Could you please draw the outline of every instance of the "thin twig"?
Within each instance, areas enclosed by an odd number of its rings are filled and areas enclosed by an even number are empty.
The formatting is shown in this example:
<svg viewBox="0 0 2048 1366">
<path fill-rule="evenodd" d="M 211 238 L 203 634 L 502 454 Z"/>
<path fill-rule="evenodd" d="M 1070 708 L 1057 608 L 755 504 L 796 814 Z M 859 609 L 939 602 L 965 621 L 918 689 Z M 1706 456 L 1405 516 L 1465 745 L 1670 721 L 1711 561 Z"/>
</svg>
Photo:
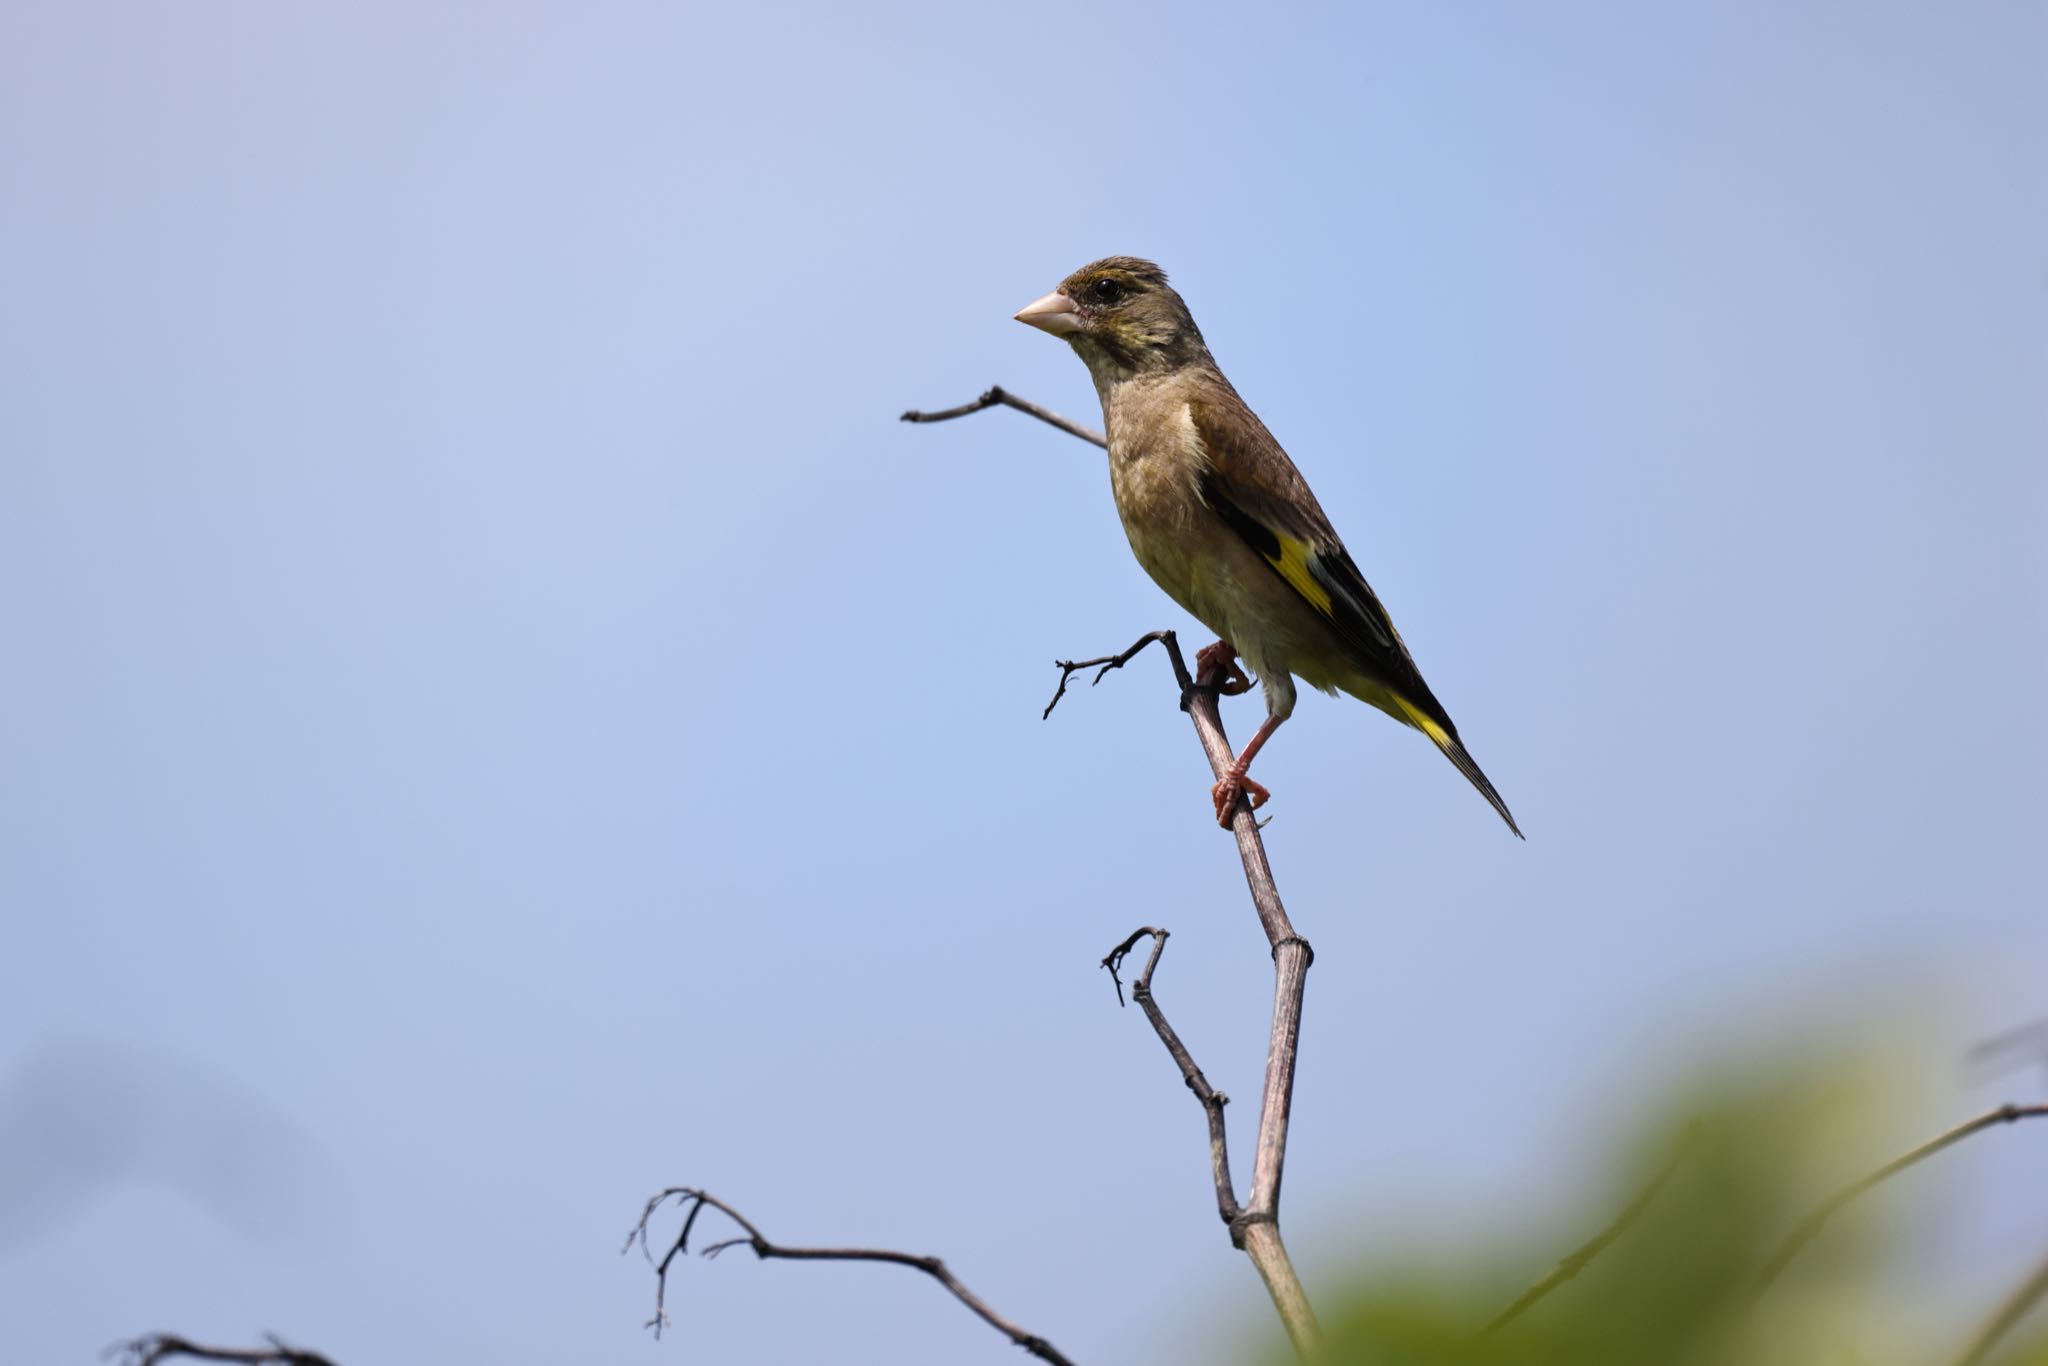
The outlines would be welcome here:
<svg viewBox="0 0 2048 1366">
<path fill-rule="evenodd" d="M 1954 1359 L 1953 1366 L 1975 1366 L 1986 1359 L 1993 1348 L 2048 1292 L 2048 1260 L 2044 1260 L 2016 1290 L 2003 1302 Z"/>
<path fill-rule="evenodd" d="M 1106 448 L 1107 442 L 1103 434 L 1037 404 L 1009 393 L 999 386 L 993 386 L 975 400 L 954 408 L 933 412 L 910 410 L 901 414 L 901 421 L 913 423 L 932 423 L 963 417 L 997 405 L 1007 406 L 1027 414 L 1098 447 Z"/>
<path fill-rule="evenodd" d="M 2048 1103 L 2026 1104 L 2007 1104 L 1972 1118 L 1898 1156 L 1836 1192 L 1804 1216 L 1764 1265 L 1758 1276 L 1758 1292 L 1770 1287 L 1790 1262 L 1815 1237 L 1834 1214 L 1868 1190 L 1909 1167 L 1984 1129 L 2028 1118 L 2048 1116 Z"/>
<path fill-rule="evenodd" d="M 1631 1199 L 1614 1220 L 1583 1244 L 1562 1258 L 1551 1271 L 1523 1291 L 1520 1296 L 1486 1323 L 1479 1335 L 1483 1338 L 1492 1336 L 1562 1284 L 1580 1274 L 1588 1263 L 1608 1247 L 1644 1213 L 1683 1160 L 1697 1131 L 1689 1129 L 1666 1161 L 1645 1185 Z"/>
<path fill-rule="evenodd" d="M 1249 1198 L 1230 1221 L 1232 1242 L 1248 1254 L 1267 1288 L 1298 1355 L 1309 1358 L 1318 1354 L 1322 1333 L 1280 1236 L 1278 1213 L 1307 970 L 1314 956 L 1308 942 L 1294 932 L 1274 883 L 1257 821 L 1246 798 L 1240 796 L 1230 823 L 1255 907 L 1275 963 L 1274 1005 Z M 1148 634 L 1123 655 L 1094 662 L 1113 667 L 1156 640 L 1165 646 L 1182 699 L 1215 776 L 1220 780 L 1235 758 L 1219 714 L 1218 692 L 1230 679 L 1230 663 L 1221 653 L 1197 678 L 1190 675 L 1173 631 Z M 1086 665 L 1061 666 L 1066 675 Z"/>
<path fill-rule="evenodd" d="M 1219 1216 L 1232 1231 L 1234 1244 L 1243 1247 L 1237 1222 L 1242 1211 L 1236 1199 L 1230 1171 L 1224 1112 L 1229 1098 L 1210 1084 L 1182 1041 L 1166 1019 L 1150 988 L 1169 935 L 1166 929 L 1147 926 L 1133 932 L 1104 958 L 1101 965 L 1110 972 L 1121 1004 L 1122 994 L 1118 968 L 1140 940 L 1149 936 L 1153 943 L 1144 967 L 1132 985 L 1132 994 L 1179 1068 L 1185 1083 L 1203 1107 L 1207 1118 L 1211 1163 Z"/>
<path fill-rule="evenodd" d="M 1055 693 L 1041 715 L 1047 720 L 1064 695 L 1070 678 L 1075 672 L 1092 667 L 1101 666 L 1089 685 L 1096 686 L 1109 671 L 1121 668 L 1151 644 L 1167 639 L 1171 633 L 1164 631 L 1152 631 L 1118 654 L 1080 661 L 1055 660 L 1055 666 L 1063 670 Z M 1193 685 L 1192 680 L 1186 677 L 1184 665 L 1178 668 L 1182 689 L 1182 710 L 1187 709 Z"/>
<path fill-rule="evenodd" d="M 105 1355 L 110 1358 L 118 1355 L 121 1366 L 148 1366 L 177 1357 L 220 1362 L 242 1363 L 246 1366 L 334 1366 L 330 1359 L 318 1354 L 290 1347 L 274 1335 L 266 1335 L 266 1347 L 232 1348 L 201 1345 L 174 1334 L 151 1334 L 110 1347 Z"/>
<path fill-rule="evenodd" d="M 688 1187 L 671 1187 L 651 1197 L 633 1229 L 629 1232 L 623 1251 L 629 1251 L 637 1244 L 653 1264 L 648 1225 L 653 1215 L 671 1199 L 687 1209 L 681 1232 L 656 1265 L 657 1295 L 655 1315 L 647 1325 L 658 1336 L 668 1321 L 665 1300 L 669 1271 L 674 1258 L 687 1253 L 687 1242 L 699 1214 L 706 1206 L 718 1210 L 744 1230 L 744 1236 L 712 1244 L 702 1251 L 708 1259 L 733 1246 L 748 1246 L 762 1259 L 865 1261 L 907 1266 L 932 1277 L 979 1317 L 1031 1355 L 1056 1366 L 1072 1366 L 1071 1361 L 1040 1336 L 1029 1333 L 1004 1317 L 958 1280 L 939 1258 L 882 1249 L 790 1247 L 773 1243 L 732 1206 L 702 1190 Z"/>
</svg>

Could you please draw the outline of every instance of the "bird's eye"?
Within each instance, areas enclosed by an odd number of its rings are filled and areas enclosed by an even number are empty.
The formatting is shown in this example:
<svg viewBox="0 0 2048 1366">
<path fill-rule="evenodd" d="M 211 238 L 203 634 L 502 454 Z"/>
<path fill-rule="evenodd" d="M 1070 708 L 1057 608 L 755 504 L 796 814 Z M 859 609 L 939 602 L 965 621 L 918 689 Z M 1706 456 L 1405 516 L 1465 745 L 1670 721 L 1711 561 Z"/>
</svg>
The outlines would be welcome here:
<svg viewBox="0 0 2048 1366">
<path fill-rule="evenodd" d="M 1088 292 L 1092 301 L 1105 305 L 1114 305 L 1124 298 L 1126 291 L 1124 285 L 1115 279 L 1105 278 L 1096 281 L 1091 285 Z"/>
</svg>

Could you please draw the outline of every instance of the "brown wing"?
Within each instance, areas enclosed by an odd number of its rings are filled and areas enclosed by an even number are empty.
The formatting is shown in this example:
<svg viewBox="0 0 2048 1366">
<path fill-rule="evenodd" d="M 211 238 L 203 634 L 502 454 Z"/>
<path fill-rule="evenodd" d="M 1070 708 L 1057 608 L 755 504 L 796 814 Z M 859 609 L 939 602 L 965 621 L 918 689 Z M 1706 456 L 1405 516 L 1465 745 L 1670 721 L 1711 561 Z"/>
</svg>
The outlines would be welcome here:
<svg viewBox="0 0 2048 1366">
<path fill-rule="evenodd" d="M 1199 400 L 1191 405 L 1191 414 L 1209 463 L 1201 487 L 1206 500 L 1295 593 L 1332 623 L 1355 663 L 1448 728 L 1449 720 L 1425 684 L 1380 601 L 1354 563 L 1296 467 L 1253 412 L 1232 394 L 1227 400 Z"/>
<path fill-rule="evenodd" d="M 1208 461 L 1201 488 L 1208 503 L 1296 594 L 1331 623 L 1354 664 L 1387 691 L 1404 720 L 1425 733 L 1482 794 L 1519 838 L 1521 834 L 1506 804 L 1460 740 L 1452 720 L 1425 683 L 1381 603 L 1355 565 L 1298 470 L 1254 413 L 1224 384 L 1221 398 L 1194 401 L 1189 410 Z"/>
</svg>

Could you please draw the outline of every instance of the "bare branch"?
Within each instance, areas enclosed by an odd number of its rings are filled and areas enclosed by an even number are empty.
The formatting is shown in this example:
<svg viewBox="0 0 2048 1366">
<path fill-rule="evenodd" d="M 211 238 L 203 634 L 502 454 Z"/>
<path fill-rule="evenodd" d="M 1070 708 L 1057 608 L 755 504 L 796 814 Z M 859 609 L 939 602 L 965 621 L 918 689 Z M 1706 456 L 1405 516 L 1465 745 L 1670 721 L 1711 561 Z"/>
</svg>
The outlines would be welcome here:
<svg viewBox="0 0 2048 1366">
<path fill-rule="evenodd" d="M 1588 1263 L 1617 1239 L 1643 1214 L 1681 1163 L 1698 1131 L 1690 1128 L 1667 1160 L 1639 1192 L 1635 1194 L 1615 1219 L 1586 1242 L 1562 1258 L 1550 1272 L 1524 1290 L 1520 1296 L 1486 1323 L 1479 1334 L 1482 1339 L 1492 1336 L 1562 1284 L 1580 1274 Z"/>
<path fill-rule="evenodd" d="M 1236 1198 L 1230 1173 L 1224 1111 L 1229 1097 L 1212 1087 L 1166 1018 L 1151 991 L 1151 982 L 1166 944 L 1169 932 L 1162 928 L 1141 927 L 1119 944 L 1102 962 L 1117 986 L 1120 1005 L 1123 997 L 1117 970 L 1142 938 L 1151 937 L 1152 949 L 1132 988 L 1132 994 L 1179 1068 L 1184 1081 L 1204 1109 L 1207 1119 L 1211 1160 L 1219 1216 L 1232 1231 L 1234 1244 L 1243 1247 L 1237 1222 L 1242 1212 Z"/>
<path fill-rule="evenodd" d="M 318 1354 L 290 1347 L 275 1335 L 266 1335 L 266 1347 L 234 1348 L 205 1346 L 173 1334 L 152 1334 L 113 1346 L 105 1355 L 119 1358 L 120 1366 L 154 1366 L 160 1362 L 180 1357 L 208 1361 L 243 1363 L 247 1366 L 334 1366 L 330 1359 Z"/>
<path fill-rule="evenodd" d="M 999 386 L 993 386 L 975 400 L 954 408 L 929 413 L 916 410 L 907 411 L 900 415 L 902 421 L 913 423 L 930 423 L 950 420 L 972 414 L 997 405 L 1007 406 L 1027 414 L 1098 447 L 1106 448 L 1107 442 L 1103 434 L 1037 404 L 1009 393 Z"/>
<path fill-rule="evenodd" d="M 2048 1292 L 2048 1260 L 2044 1260 L 2016 1290 L 2005 1300 L 1965 1346 L 1954 1360 L 1953 1366 L 1975 1366 L 1985 1360 L 1996 1345 Z"/>
<path fill-rule="evenodd" d="M 1092 667 L 1101 666 L 1089 685 L 1096 686 L 1109 671 L 1121 668 L 1151 644 L 1171 638 L 1168 631 L 1153 631 L 1145 635 L 1121 653 L 1082 661 L 1055 660 L 1055 666 L 1063 670 L 1056 692 L 1042 714 L 1042 719 L 1048 719 L 1064 695 L 1070 678 L 1075 672 Z M 1194 685 L 1176 651 L 1173 660 L 1182 691 L 1181 709 L 1186 710 L 1189 704 L 1189 697 Z"/>
<path fill-rule="evenodd" d="M 1815 1237 L 1834 1214 L 1867 1191 L 1900 1172 L 1984 1129 L 2028 1118 L 2048 1116 L 2048 1103 L 2024 1105 L 2008 1104 L 1972 1118 L 1919 1145 L 1842 1188 L 1804 1216 L 1759 1272 L 1758 1292 L 1768 1288 L 1790 1262 Z"/>
<path fill-rule="evenodd" d="M 1298 1355 L 1313 1356 L 1321 1345 L 1320 1329 L 1279 1233 L 1278 1213 L 1307 970 L 1313 957 L 1309 944 L 1294 931 L 1274 884 L 1257 820 L 1242 795 L 1232 814 L 1231 826 L 1256 912 L 1270 944 L 1275 966 L 1274 1002 L 1250 1196 L 1230 1222 L 1232 1242 L 1248 1254 L 1265 1283 Z M 1225 651 L 1197 677 L 1191 677 L 1173 631 L 1148 634 L 1123 655 L 1092 662 L 1115 668 L 1155 639 L 1164 645 L 1181 691 L 1181 706 L 1187 711 L 1215 776 L 1220 780 L 1235 758 L 1219 714 L 1218 692 L 1231 684 L 1231 667 Z M 1087 664 L 1060 665 L 1066 675 Z"/>
<path fill-rule="evenodd" d="M 1241 794 L 1230 820 L 1258 917 L 1270 944 L 1275 966 L 1274 1005 L 1249 1201 L 1230 1220 L 1232 1242 L 1247 1253 L 1264 1281 L 1298 1355 L 1313 1356 L 1320 1345 L 1320 1330 L 1279 1233 L 1278 1211 L 1307 970 L 1314 956 L 1307 941 L 1294 932 L 1278 895 L 1251 804 Z M 1242 691 L 1240 679 L 1226 649 L 1195 678 L 1191 677 L 1172 631 L 1150 633 L 1122 654 L 1079 663 L 1060 661 L 1061 681 L 1044 714 L 1048 717 L 1077 669 L 1100 665 L 1096 681 L 1155 641 L 1164 644 L 1180 688 L 1180 707 L 1188 712 L 1216 778 L 1221 781 L 1235 757 L 1221 722 L 1218 693 Z M 935 413 L 907 412 L 902 418 L 914 422 L 950 420 L 1003 403 L 1100 447 L 1108 445 L 1103 435 L 1007 393 L 997 386 L 967 405 Z M 1226 1177 L 1219 1181 L 1219 1206 L 1235 1202 Z M 1220 1143 L 1221 1102 L 1211 1110 L 1215 1142 Z M 1154 964 L 1164 936 L 1155 941 Z"/>
<path fill-rule="evenodd" d="M 748 1246 L 762 1259 L 882 1262 L 909 1267 L 934 1278 L 980 1318 L 1031 1355 L 1056 1366 L 1072 1366 L 1071 1361 L 1041 1337 L 1029 1333 L 995 1311 L 957 1279 L 939 1258 L 882 1249 L 854 1248 L 805 1248 L 774 1244 L 753 1223 L 725 1202 L 698 1188 L 672 1187 L 652 1196 L 626 1240 L 623 1252 L 638 1245 L 652 1264 L 653 1256 L 649 1242 L 649 1223 L 654 1214 L 671 1199 L 687 1210 L 679 1235 L 656 1264 L 657 1296 L 655 1315 L 647 1325 L 658 1336 L 668 1321 L 665 1302 L 669 1271 L 674 1260 L 687 1252 L 688 1238 L 700 1213 L 708 1206 L 722 1213 L 743 1229 L 745 1235 L 707 1246 L 702 1254 L 708 1258 L 734 1246 Z"/>
</svg>

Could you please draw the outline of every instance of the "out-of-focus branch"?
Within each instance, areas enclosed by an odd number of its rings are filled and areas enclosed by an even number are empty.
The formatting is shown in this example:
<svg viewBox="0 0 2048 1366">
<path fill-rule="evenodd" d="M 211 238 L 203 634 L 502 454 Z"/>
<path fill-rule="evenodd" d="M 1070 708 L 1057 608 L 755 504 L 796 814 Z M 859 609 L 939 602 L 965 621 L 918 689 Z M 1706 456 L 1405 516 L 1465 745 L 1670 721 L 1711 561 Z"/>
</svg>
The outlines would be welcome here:
<svg viewBox="0 0 2048 1366">
<path fill-rule="evenodd" d="M 1138 1003 L 1182 1073 L 1183 1080 L 1206 1112 L 1214 1180 L 1219 1216 L 1232 1231 L 1233 1241 L 1242 1248 L 1237 1220 L 1242 1212 L 1236 1198 L 1230 1171 L 1224 1112 L 1229 1098 L 1210 1084 L 1181 1040 L 1166 1019 L 1151 990 L 1151 982 L 1169 936 L 1164 928 L 1140 927 L 1106 956 L 1101 965 L 1110 972 L 1121 1002 L 1122 992 L 1117 970 L 1141 939 L 1150 937 L 1153 946 L 1142 970 L 1132 984 L 1132 998 Z"/>
<path fill-rule="evenodd" d="M 1993 1348 L 2048 1292 L 2048 1260 L 2044 1260 L 2018 1288 L 2003 1302 L 1954 1359 L 1953 1366 L 1975 1366 L 1987 1359 Z"/>
<path fill-rule="evenodd" d="M 1827 1221 L 1842 1208 L 1877 1185 L 1913 1165 L 1985 1129 L 2023 1119 L 2048 1116 L 2048 1102 L 2028 1105 L 2008 1104 L 1972 1118 L 1898 1156 L 1836 1192 L 1804 1216 L 1766 1262 L 1758 1277 L 1758 1291 L 1768 1288 L 1797 1254 L 1820 1233 Z"/>
<path fill-rule="evenodd" d="M 1758 1276 L 1758 1292 L 1769 1287 L 1804 1247 L 1816 1237 L 1834 1214 L 1870 1189 L 1920 1161 L 1984 1129 L 2027 1118 L 2048 1116 L 2048 1104 L 2008 1104 L 1970 1119 L 1921 1144 L 1846 1185 L 1805 1215 L 1764 1264 Z M 1568 1255 L 1485 1325 L 1480 1336 L 1491 1336 L 1566 1281 L 1577 1275 L 1642 1215 L 1685 1156 L 1693 1136 L 1690 1132 L 1669 1160 L 1606 1228 Z"/>
<path fill-rule="evenodd" d="M 1274 1006 L 1249 1197 L 1230 1220 L 1231 1240 L 1252 1259 L 1299 1356 L 1313 1357 L 1320 1349 L 1321 1331 L 1281 1237 L 1278 1216 L 1307 971 L 1313 956 L 1308 942 L 1294 932 L 1274 883 L 1259 828 L 1248 801 L 1240 796 L 1230 821 L 1255 909 L 1269 942 L 1275 966 Z M 1164 646 L 1179 687 L 1182 708 L 1188 712 L 1214 775 L 1220 780 L 1235 757 L 1220 718 L 1218 691 L 1231 683 L 1228 659 L 1220 656 L 1198 678 L 1190 675 L 1173 631 L 1150 632 L 1122 654 L 1080 663 L 1060 662 L 1063 683 L 1077 669 L 1101 664 L 1101 673 L 1120 666 L 1155 641 Z M 1220 1132 L 1220 1106 L 1213 1111 L 1212 1136 Z"/>
<path fill-rule="evenodd" d="M 1965 1056 L 1967 1064 L 1983 1076 L 2024 1066 L 2048 1066 L 2048 1019 L 2038 1019 L 1983 1040 L 1969 1049 Z"/>
<path fill-rule="evenodd" d="M 1489 1320 L 1479 1333 L 1482 1338 L 1492 1336 L 1562 1284 L 1578 1275 L 1592 1259 L 1603 1251 L 1640 1218 L 1681 1163 L 1697 1132 L 1689 1129 L 1668 1159 L 1613 1220 L 1586 1242 L 1562 1258 L 1550 1272 L 1527 1288 L 1511 1303 Z"/>
<path fill-rule="evenodd" d="M 707 1259 L 735 1246 L 747 1246 L 761 1259 L 881 1262 L 908 1267 L 932 1277 L 979 1317 L 1031 1355 L 1056 1366 L 1072 1366 L 1072 1362 L 1042 1337 L 1029 1333 L 1000 1314 L 958 1280 L 939 1258 L 882 1249 L 792 1247 L 771 1242 L 756 1226 L 732 1206 L 700 1189 L 674 1186 L 652 1196 L 627 1238 L 623 1251 L 629 1251 L 637 1244 L 657 1269 L 656 1313 L 647 1325 L 658 1335 L 668 1321 L 665 1300 L 669 1272 L 675 1259 L 687 1253 L 689 1237 L 700 1214 L 708 1207 L 719 1211 L 744 1230 L 744 1236 L 713 1243 L 702 1250 Z M 678 1237 L 656 1263 L 649 1242 L 649 1222 L 657 1211 L 672 1199 L 686 1210 Z"/>
<path fill-rule="evenodd" d="M 151 1366 L 176 1358 L 244 1364 L 248 1366 L 335 1366 L 328 1357 L 290 1347 L 274 1335 L 266 1335 L 266 1347 L 238 1348 L 206 1346 L 172 1334 L 152 1334 L 119 1344 L 106 1354 L 117 1358 L 121 1366 Z"/>
<path fill-rule="evenodd" d="M 913 423 L 929 423 L 949 420 L 972 414 L 994 406 L 1007 406 L 1034 417 L 1098 447 L 1107 447 L 1107 441 L 1103 434 L 1034 403 L 1009 393 L 999 386 L 993 386 L 975 400 L 954 408 L 932 412 L 913 410 L 902 413 L 900 420 Z"/>
</svg>

